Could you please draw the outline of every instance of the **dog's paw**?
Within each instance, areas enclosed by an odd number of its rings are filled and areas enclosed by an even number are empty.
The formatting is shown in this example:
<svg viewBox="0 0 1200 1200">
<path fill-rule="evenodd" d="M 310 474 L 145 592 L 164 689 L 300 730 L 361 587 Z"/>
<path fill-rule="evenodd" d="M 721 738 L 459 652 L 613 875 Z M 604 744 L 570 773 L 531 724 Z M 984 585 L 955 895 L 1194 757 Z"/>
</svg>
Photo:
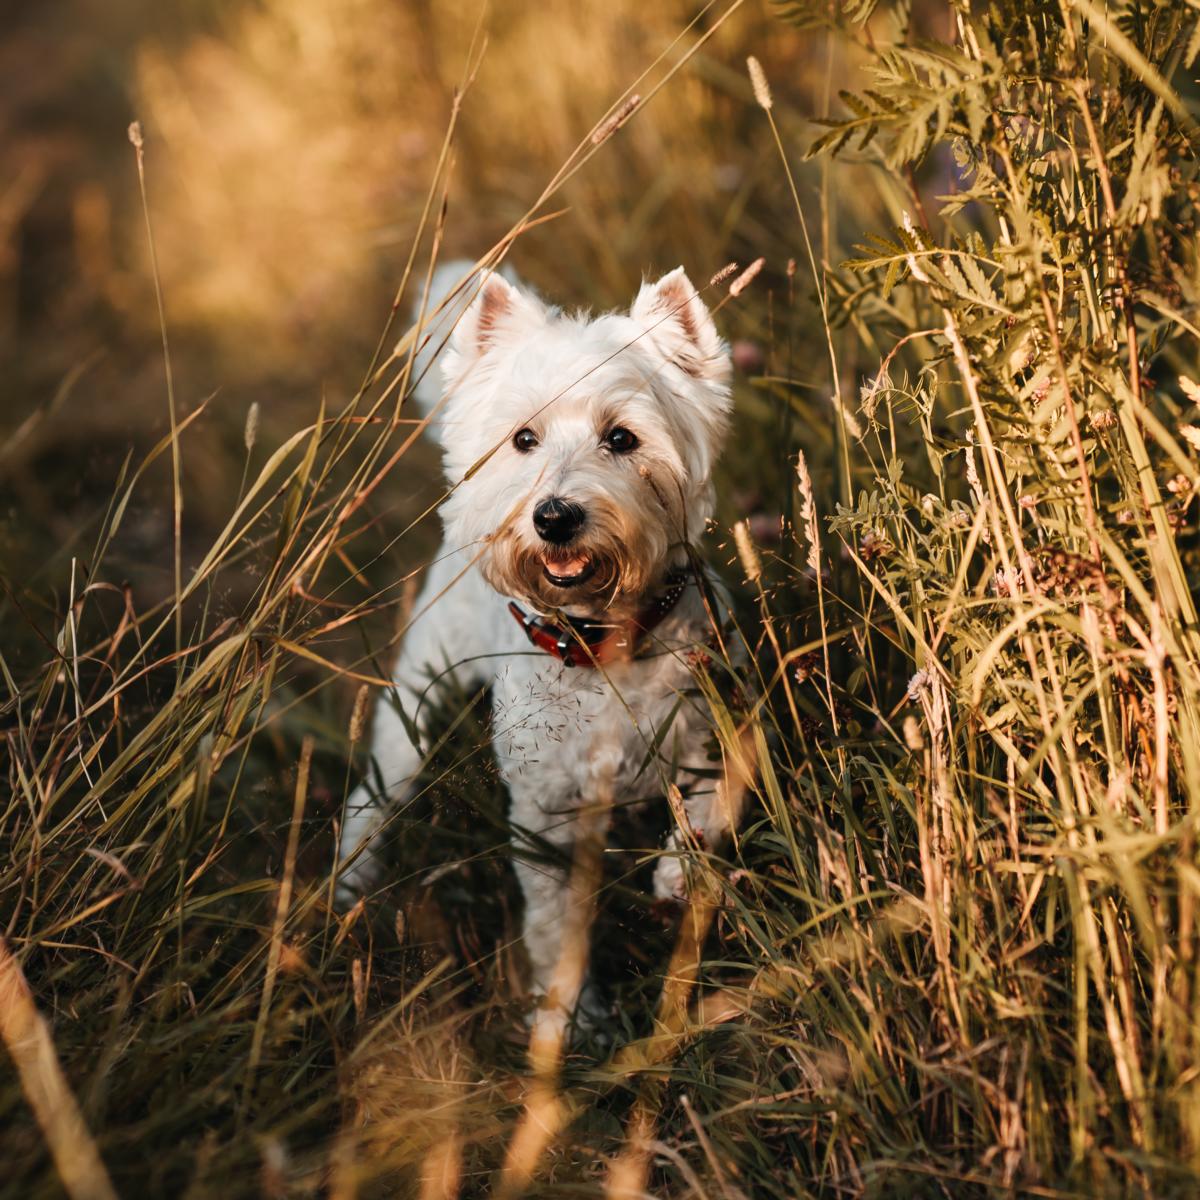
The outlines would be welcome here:
<svg viewBox="0 0 1200 1200">
<path fill-rule="evenodd" d="M 573 1005 L 567 1007 L 542 995 L 526 1016 L 533 1041 L 543 1040 L 560 1046 L 577 1044 L 581 1039 L 604 1045 L 610 1039 L 606 1029 L 613 1014 L 605 1005 L 598 990 L 589 980 L 583 986 Z"/>
<path fill-rule="evenodd" d="M 660 858 L 656 866 L 653 879 L 653 895 L 658 902 L 672 902 L 678 904 L 685 902 L 687 898 L 687 886 L 682 856 L 678 853 Z"/>
</svg>

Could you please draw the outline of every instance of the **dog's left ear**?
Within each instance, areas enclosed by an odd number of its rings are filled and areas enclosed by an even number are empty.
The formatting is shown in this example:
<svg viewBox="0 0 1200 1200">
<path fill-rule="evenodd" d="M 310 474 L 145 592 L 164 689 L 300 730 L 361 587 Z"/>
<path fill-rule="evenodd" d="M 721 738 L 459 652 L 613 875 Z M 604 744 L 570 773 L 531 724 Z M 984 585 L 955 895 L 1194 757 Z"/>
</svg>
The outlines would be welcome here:
<svg viewBox="0 0 1200 1200">
<path fill-rule="evenodd" d="M 465 363 L 487 353 L 491 348 L 514 336 L 544 323 L 547 311 L 538 299 L 510 283 L 498 273 L 488 272 L 477 287 L 477 294 L 456 324 L 451 339 L 451 347 Z"/>
<path fill-rule="evenodd" d="M 644 283 L 631 308 L 631 317 L 645 328 L 647 338 L 665 357 L 691 376 L 706 381 L 723 382 L 730 373 L 728 353 L 708 310 L 682 267 L 678 267 L 654 283 Z"/>
</svg>

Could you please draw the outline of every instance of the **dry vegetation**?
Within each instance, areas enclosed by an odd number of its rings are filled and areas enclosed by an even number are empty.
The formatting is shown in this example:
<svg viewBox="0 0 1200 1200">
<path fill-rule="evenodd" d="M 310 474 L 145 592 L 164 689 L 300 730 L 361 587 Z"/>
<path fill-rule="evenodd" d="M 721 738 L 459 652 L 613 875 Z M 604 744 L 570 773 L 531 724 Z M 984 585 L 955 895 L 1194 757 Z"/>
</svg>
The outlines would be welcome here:
<svg viewBox="0 0 1200 1200">
<path fill-rule="evenodd" d="M 96 17 L 86 5 L 27 17 L 8 46 L 0 200 L 0 334 L 11 387 L 0 447 L 0 711 L 6 788 L 0 802 L 0 1117 L 3 1196 L 625 1196 L 1193 1196 L 1200 1181 L 1200 877 L 1195 849 L 1200 798 L 1200 350 L 1196 69 L 1200 10 L 1194 0 L 712 3 L 492 4 L 262 2 L 191 6 L 182 25 L 136 7 L 106 29 L 107 67 L 95 67 Z M 726 769 L 752 766 L 747 820 L 725 857 L 701 854 L 692 909 L 677 925 L 656 924 L 646 887 L 669 811 L 626 818 L 621 852 L 605 853 L 593 959 L 613 1005 L 607 1036 L 572 1048 L 527 1044 L 504 800 L 490 767 L 478 696 L 456 697 L 427 756 L 427 788 L 394 821 L 395 886 L 343 918 L 329 908 L 335 822 L 363 760 L 362 707 L 379 695 L 429 545 L 439 481 L 408 408 L 408 312 L 433 256 L 493 248 L 555 299 L 606 306 L 628 297 L 641 272 L 685 262 L 694 279 L 764 255 L 767 267 L 740 296 L 709 288 L 739 365 L 737 426 L 724 469 L 722 520 L 703 549 L 740 586 L 741 634 L 751 651 L 748 718 L 712 665 L 698 672 Z M 142 117 L 152 261 L 125 123 Z M 164 295 L 171 371 L 164 381 L 155 288 Z M 33 66 L 50 46 L 58 75 Z"/>
</svg>

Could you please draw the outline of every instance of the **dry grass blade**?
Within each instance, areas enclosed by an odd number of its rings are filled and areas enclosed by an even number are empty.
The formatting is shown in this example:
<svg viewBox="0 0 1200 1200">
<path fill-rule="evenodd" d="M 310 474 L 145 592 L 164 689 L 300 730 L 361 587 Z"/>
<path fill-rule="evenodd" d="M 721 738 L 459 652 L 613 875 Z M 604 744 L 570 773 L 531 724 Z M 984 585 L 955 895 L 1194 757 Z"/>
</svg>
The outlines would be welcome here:
<svg viewBox="0 0 1200 1200">
<path fill-rule="evenodd" d="M 0 937 L 0 1038 L 18 1071 L 23 1091 L 49 1146 L 63 1188 L 72 1200 L 115 1200 L 116 1195 L 94 1141 L 85 1124 L 76 1101 L 62 1073 L 49 1028 L 36 1008 L 20 966 L 4 940 Z"/>
</svg>

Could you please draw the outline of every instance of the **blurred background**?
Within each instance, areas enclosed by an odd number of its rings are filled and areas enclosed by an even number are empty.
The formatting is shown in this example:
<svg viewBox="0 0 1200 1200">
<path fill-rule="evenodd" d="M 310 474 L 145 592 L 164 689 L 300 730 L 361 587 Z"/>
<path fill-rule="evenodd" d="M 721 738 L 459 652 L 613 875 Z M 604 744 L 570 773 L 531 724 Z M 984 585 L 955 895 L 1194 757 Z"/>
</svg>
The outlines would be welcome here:
<svg viewBox="0 0 1200 1200">
<path fill-rule="evenodd" d="M 747 374 L 761 375 L 771 336 L 767 289 L 785 294 L 786 257 L 801 250 L 794 211 L 763 114 L 754 106 L 744 67 L 747 52 L 760 56 L 777 90 L 777 117 L 797 152 L 805 115 L 826 106 L 835 81 L 826 63 L 824 33 L 799 31 L 775 19 L 763 0 L 704 9 L 693 0 L 599 3 L 433 0 L 182 0 L 168 4 L 60 0 L 9 11 L 0 57 L 0 562 L 36 592 L 59 585 L 101 514 L 130 448 L 136 461 L 168 428 L 162 348 L 129 122 L 140 119 L 146 141 L 146 182 L 181 417 L 210 400 L 184 441 L 184 570 L 227 519 L 245 464 L 243 425 L 253 401 L 262 409 L 256 452 L 260 457 L 315 415 L 321 400 L 340 407 L 358 387 L 390 308 L 430 187 L 457 89 L 464 99 L 453 143 L 442 255 L 480 256 L 518 220 L 607 108 L 666 51 L 668 59 L 638 90 L 646 95 L 667 66 L 719 27 L 675 77 L 545 207 L 562 215 L 520 237 L 509 261 L 555 303 L 609 307 L 629 302 L 642 276 L 683 264 L 700 283 L 731 259 L 770 256 L 757 299 L 720 317 Z M 113 553 L 145 603 L 170 589 L 170 469 L 159 460 L 155 485 L 140 489 Z M 428 504 L 437 473 L 432 450 L 410 454 L 382 496 L 393 513 Z M 838 196 L 839 219 L 861 230 L 852 190 Z M 463 87 L 473 47 L 483 52 L 469 86 Z"/>
</svg>

